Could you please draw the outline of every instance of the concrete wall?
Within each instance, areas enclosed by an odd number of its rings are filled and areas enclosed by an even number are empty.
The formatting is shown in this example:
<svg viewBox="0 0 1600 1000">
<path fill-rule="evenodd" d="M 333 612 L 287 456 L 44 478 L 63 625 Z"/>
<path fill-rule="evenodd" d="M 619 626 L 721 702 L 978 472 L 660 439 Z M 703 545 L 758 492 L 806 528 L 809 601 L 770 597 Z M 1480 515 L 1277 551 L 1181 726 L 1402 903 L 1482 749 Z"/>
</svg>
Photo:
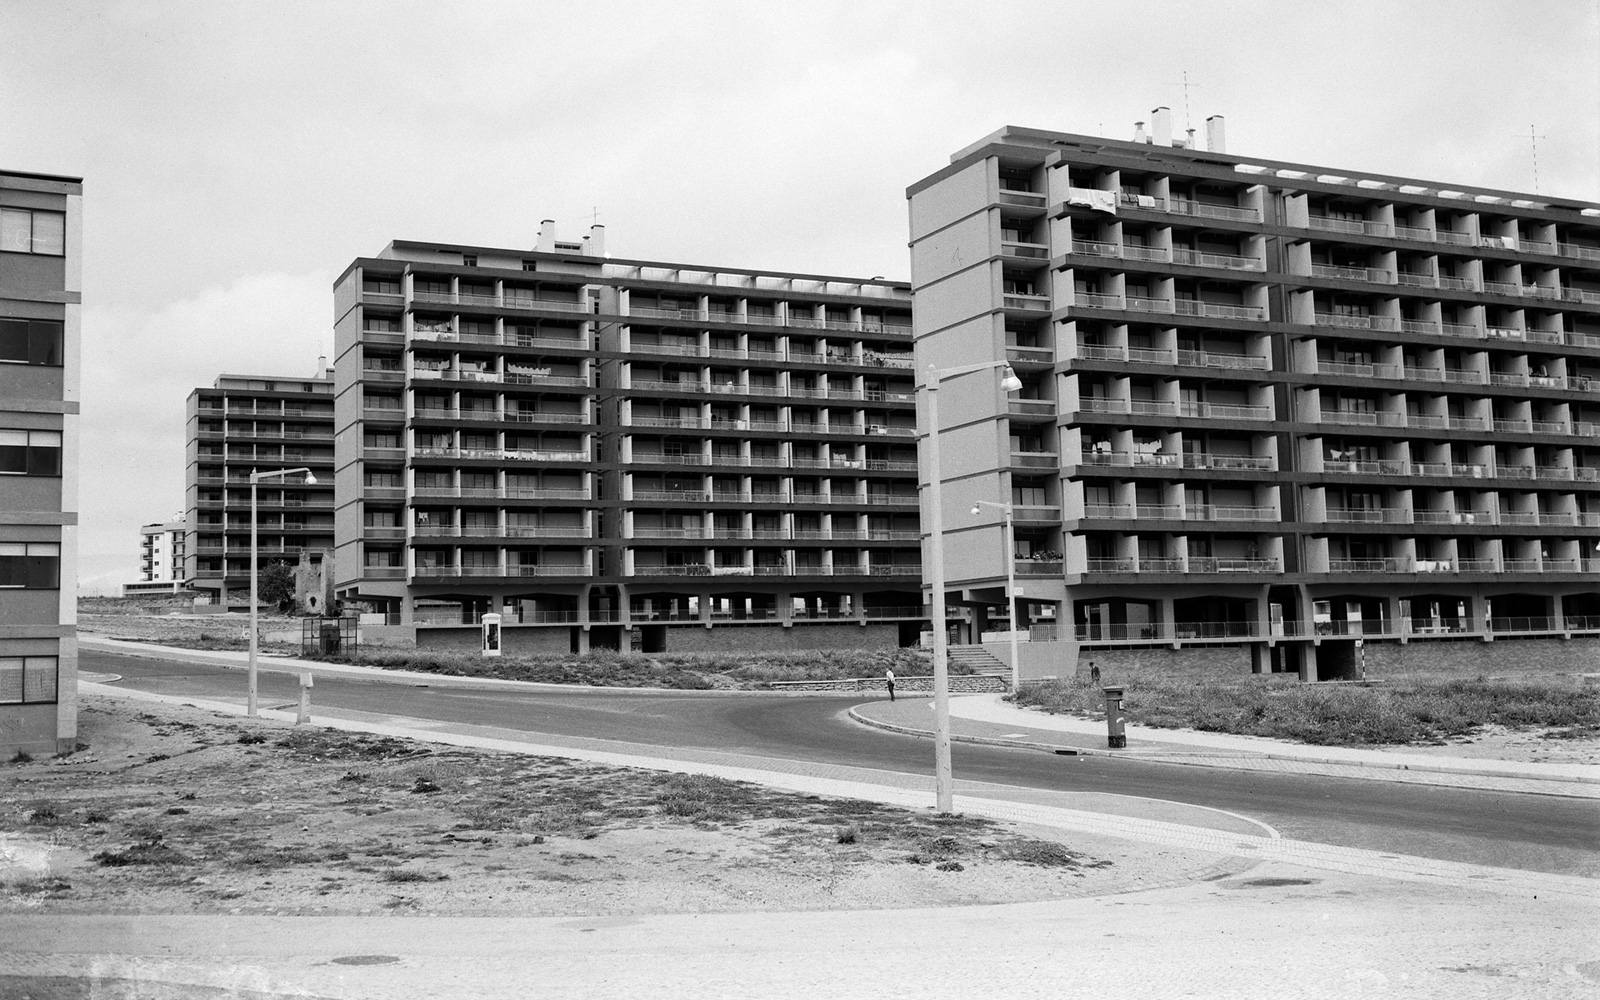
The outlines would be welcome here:
<svg viewBox="0 0 1600 1000">
<path fill-rule="evenodd" d="M 880 677 L 822 681 L 772 682 L 771 687 L 776 690 L 797 691 L 884 691 L 887 697 L 886 680 Z M 1002 693 L 1010 690 L 1006 677 L 984 674 L 974 675 L 952 675 L 948 677 L 948 690 L 952 693 Z M 933 682 L 932 676 L 896 676 L 896 694 L 908 692 L 932 692 Z"/>
<path fill-rule="evenodd" d="M 1021 679 L 1025 682 L 1050 677 L 1064 679 L 1074 677 L 1080 661 L 1087 658 L 1080 657 L 1077 643 L 1067 641 L 1051 642 L 1019 641 L 1018 646 Z M 1008 642 L 981 642 L 983 648 L 1009 668 L 1010 664 L 1010 646 Z"/>
</svg>

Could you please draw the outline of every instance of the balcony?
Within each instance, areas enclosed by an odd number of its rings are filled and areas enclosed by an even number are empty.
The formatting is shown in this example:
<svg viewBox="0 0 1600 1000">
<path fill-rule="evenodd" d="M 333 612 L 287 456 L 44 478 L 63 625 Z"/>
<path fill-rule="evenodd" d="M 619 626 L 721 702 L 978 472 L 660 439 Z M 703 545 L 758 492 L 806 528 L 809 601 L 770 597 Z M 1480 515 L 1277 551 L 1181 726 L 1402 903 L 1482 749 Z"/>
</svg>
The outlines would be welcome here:
<svg viewBox="0 0 1600 1000">
<path fill-rule="evenodd" d="M 1380 236 L 1390 235 L 1390 226 L 1385 223 L 1313 215 L 1308 218 L 1308 228 L 1328 232 L 1335 232 L 1353 235 Z"/>
<path fill-rule="evenodd" d="M 1395 273 L 1382 269 L 1362 267 L 1341 266 L 1312 263 L 1311 268 L 1312 277 L 1371 283 L 1396 284 Z"/>
<path fill-rule="evenodd" d="M 1270 369 L 1271 364 L 1270 359 L 1251 355 L 1211 353 L 1207 352 L 1179 350 L 1177 354 L 1177 363 L 1184 366 L 1236 370 L 1264 371 Z"/>
<path fill-rule="evenodd" d="M 1121 310 L 1125 307 L 1121 296 L 1085 291 L 1074 291 L 1073 302 L 1074 307 Z"/>
<path fill-rule="evenodd" d="M 1017 259 L 1044 261 L 1049 259 L 1049 249 L 1047 245 L 1010 241 L 1002 241 L 1001 248 L 1002 256 Z"/>
<path fill-rule="evenodd" d="M 1278 573 L 1282 571 L 1278 560 L 1269 558 L 1207 557 L 1196 557 L 1192 556 L 1187 559 L 1187 572 L 1192 574 L 1221 573 Z"/>
<path fill-rule="evenodd" d="M 1313 325 L 1340 328 L 1380 330 L 1398 332 L 1400 328 L 1400 321 L 1397 317 L 1366 315 L 1356 315 L 1339 313 L 1315 312 Z"/>
<path fill-rule="evenodd" d="M 1204 521 L 1276 522 L 1280 516 L 1275 508 L 1263 506 L 1219 506 L 1208 504 L 1192 504 L 1187 506 L 1187 518 L 1191 520 Z"/>
<path fill-rule="evenodd" d="M 1165 210 L 1174 214 L 1187 215 L 1193 217 L 1255 223 L 1261 222 L 1261 214 L 1258 209 L 1210 204 L 1181 198 L 1173 198 L 1165 206 Z"/>
<path fill-rule="evenodd" d="M 1410 523 L 1410 516 L 1406 510 L 1392 508 L 1328 508 L 1325 513 L 1326 523 L 1357 524 L 1403 524 Z"/>
<path fill-rule="evenodd" d="M 1014 562 L 1014 575 L 1021 577 L 1047 577 L 1058 578 L 1064 575 L 1064 562 L 1057 560 L 1035 559 L 1019 559 Z"/>
<path fill-rule="evenodd" d="M 1031 208 L 1046 208 L 1047 196 L 1043 193 L 1004 188 L 1000 188 L 997 199 L 1000 204 Z"/>
<path fill-rule="evenodd" d="M 1196 452 L 1183 454 L 1181 466 L 1186 469 L 1201 469 L 1225 471 L 1276 471 L 1276 461 L 1274 457 L 1264 456 L 1234 455 Z M 1178 456 L 1156 455 L 1140 455 L 1139 458 L 1169 460 L 1157 463 L 1148 461 L 1135 464 L 1178 464 Z"/>
<path fill-rule="evenodd" d="M 1267 312 L 1265 308 L 1253 306 L 1217 303 L 1186 299 L 1176 299 L 1169 309 L 1179 315 L 1235 320 L 1260 321 L 1267 319 Z"/>
<path fill-rule="evenodd" d="M 1003 308 L 1012 310 L 1049 312 L 1050 307 L 1050 301 L 1048 296 L 1034 294 L 1007 292 L 1002 295 Z"/>
<path fill-rule="evenodd" d="M 1394 558 L 1375 558 L 1373 559 L 1330 559 L 1328 572 L 1333 573 L 1358 574 L 1385 574 L 1410 572 L 1409 560 Z"/>
<path fill-rule="evenodd" d="M 1182 248 L 1174 248 L 1171 253 L 1172 262 L 1177 264 L 1234 270 L 1264 272 L 1266 268 L 1264 260 L 1254 258 L 1203 252 Z"/>
<path fill-rule="evenodd" d="M 1183 400 L 1178 407 L 1179 415 L 1186 417 L 1228 420 L 1260 421 L 1272 419 L 1272 406 L 1265 405 L 1223 404 L 1189 400 Z"/>
</svg>

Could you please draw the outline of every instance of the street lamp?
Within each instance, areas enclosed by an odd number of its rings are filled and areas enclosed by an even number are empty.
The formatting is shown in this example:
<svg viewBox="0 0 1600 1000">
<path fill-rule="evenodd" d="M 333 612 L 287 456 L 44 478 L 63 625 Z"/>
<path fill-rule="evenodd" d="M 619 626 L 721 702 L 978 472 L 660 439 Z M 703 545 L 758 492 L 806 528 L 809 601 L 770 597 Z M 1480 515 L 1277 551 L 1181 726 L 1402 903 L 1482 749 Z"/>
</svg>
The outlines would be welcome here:
<svg viewBox="0 0 1600 1000">
<path fill-rule="evenodd" d="M 1015 533 L 1013 504 L 1008 503 L 977 500 L 971 509 L 973 515 L 979 514 L 983 505 L 1001 509 L 1004 516 L 1006 556 L 1007 588 L 1010 609 L 1009 632 L 1012 695 L 1020 689 L 1020 665 L 1017 634 L 1019 620 L 1015 576 Z"/>
<path fill-rule="evenodd" d="M 1021 382 L 1006 361 L 1000 360 L 941 369 L 928 365 L 925 386 L 929 446 L 928 451 L 930 534 L 929 570 L 931 578 L 935 733 L 936 809 L 945 815 L 953 810 L 953 785 L 950 750 L 950 732 L 948 692 L 945 584 L 942 536 L 942 496 L 940 462 L 940 422 L 938 416 L 938 389 L 942 379 L 998 368 L 1005 369 L 1000 385 L 1009 393 L 1021 389 Z"/>
<path fill-rule="evenodd" d="M 250 564 L 247 715 L 253 717 L 257 715 L 257 669 L 258 653 L 257 596 L 258 588 L 257 517 L 257 484 L 261 479 L 285 476 L 301 472 L 305 473 L 304 483 L 314 485 L 317 481 L 309 468 L 299 467 L 287 469 L 250 473 Z"/>
</svg>

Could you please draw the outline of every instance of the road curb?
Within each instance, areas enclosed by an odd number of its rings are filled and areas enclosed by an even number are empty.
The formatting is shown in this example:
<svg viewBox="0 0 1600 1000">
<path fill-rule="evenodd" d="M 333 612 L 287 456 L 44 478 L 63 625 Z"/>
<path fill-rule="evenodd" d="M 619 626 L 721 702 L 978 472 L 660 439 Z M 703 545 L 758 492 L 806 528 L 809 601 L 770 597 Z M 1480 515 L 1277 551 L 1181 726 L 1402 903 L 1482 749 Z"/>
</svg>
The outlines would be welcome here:
<svg viewBox="0 0 1600 1000">
<path fill-rule="evenodd" d="M 1018 748 L 1069 756 L 1093 756 L 1190 766 L 1228 768 L 1228 764 L 1217 759 L 1229 757 L 1380 770 L 1403 771 L 1414 774 L 1490 778 L 1584 785 L 1600 784 L 1600 778 L 1529 775 L 1500 770 L 1422 767 L 1406 763 L 1350 761 L 1267 752 L 1248 751 L 1203 753 L 1151 752 L 1151 757 L 1158 755 L 1163 759 L 1155 760 L 1141 756 L 1141 751 L 1117 751 L 1061 745 L 1040 741 L 978 736 L 952 733 L 951 742 Z M 931 739 L 934 734 L 929 730 L 872 719 L 853 708 L 847 714 L 856 722 L 875 729 Z M 1549 790 L 1528 790 L 1524 793 L 1565 797 L 1586 798 L 1553 789 Z"/>
</svg>

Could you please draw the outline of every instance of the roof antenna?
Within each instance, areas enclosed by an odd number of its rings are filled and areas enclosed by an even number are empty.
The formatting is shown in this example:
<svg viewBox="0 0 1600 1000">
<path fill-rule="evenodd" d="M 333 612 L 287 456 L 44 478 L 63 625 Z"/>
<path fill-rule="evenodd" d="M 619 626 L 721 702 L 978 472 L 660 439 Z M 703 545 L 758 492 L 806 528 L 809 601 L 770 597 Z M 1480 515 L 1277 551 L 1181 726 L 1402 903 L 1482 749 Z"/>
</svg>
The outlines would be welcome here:
<svg viewBox="0 0 1600 1000">
<path fill-rule="evenodd" d="M 1537 134 L 1534 126 L 1530 124 L 1529 131 L 1533 176 L 1533 191 L 1536 195 L 1540 193 L 1537 158 L 1537 139 L 1542 138 L 1548 138 L 1548 136 Z"/>
</svg>

